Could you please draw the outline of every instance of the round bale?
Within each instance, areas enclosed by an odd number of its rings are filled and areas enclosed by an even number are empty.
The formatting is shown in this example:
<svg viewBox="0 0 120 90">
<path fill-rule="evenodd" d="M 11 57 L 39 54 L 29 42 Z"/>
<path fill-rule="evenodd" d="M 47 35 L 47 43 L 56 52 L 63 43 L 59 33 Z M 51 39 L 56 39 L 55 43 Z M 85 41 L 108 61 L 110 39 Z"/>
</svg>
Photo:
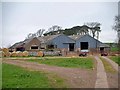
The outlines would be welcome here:
<svg viewBox="0 0 120 90">
<path fill-rule="evenodd" d="M 23 54 L 23 56 L 27 56 L 26 57 L 30 54 L 26 51 L 24 51 Z"/>
<path fill-rule="evenodd" d="M 4 53 L 9 52 L 9 49 L 7 48 L 3 48 L 2 50 Z"/>
<path fill-rule="evenodd" d="M 41 56 L 43 56 L 43 52 L 42 51 L 38 51 L 40 52 L 37 52 L 37 56 L 43 57 Z"/>
<path fill-rule="evenodd" d="M 16 57 L 17 55 L 15 51 L 11 53 L 12 58 L 13 57 Z"/>
<path fill-rule="evenodd" d="M 17 51 L 16 53 L 18 57 L 22 57 L 23 55 L 24 54 L 20 51 Z"/>
</svg>

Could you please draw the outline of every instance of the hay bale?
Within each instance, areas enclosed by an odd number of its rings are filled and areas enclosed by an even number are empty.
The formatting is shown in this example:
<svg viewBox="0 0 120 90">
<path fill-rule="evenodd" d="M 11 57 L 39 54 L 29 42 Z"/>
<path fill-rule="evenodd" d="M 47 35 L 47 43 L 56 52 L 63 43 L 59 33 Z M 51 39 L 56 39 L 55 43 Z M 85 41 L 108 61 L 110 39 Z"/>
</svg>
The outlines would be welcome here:
<svg viewBox="0 0 120 90">
<path fill-rule="evenodd" d="M 17 55 L 15 51 L 11 53 L 12 58 L 13 57 L 16 57 Z"/>
<path fill-rule="evenodd" d="M 9 49 L 7 48 L 3 48 L 2 50 L 4 53 L 9 52 Z"/>
<path fill-rule="evenodd" d="M 10 55 L 10 52 L 5 52 L 4 55 L 6 57 L 10 57 L 11 53 Z"/>
<path fill-rule="evenodd" d="M 26 57 L 30 54 L 26 51 L 25 50 L 22 54 L 24 55 L 22 56 L 26 56 Z"/>
<path fill-rule="evenodd" d="M 20 51 L 18 51 L 16 52 L 17 56 L 22 57 L 23 55 L 24 54 Z"/>
<path fill-rule="evenodd" d="M 43 57 L 41 56 L 43 56 L 43 52 L 42 51 L 38 51 L 40 52 L 37 52 L 37 56 Z"/>
<path fill-rule="evenodd" d="M 5 57 L 9 57 L 10 55 L 9 49 L 8 48 L 4 48 L 2 49 L 2 53 L 3 55 L 1 56 Z"/>
</svg>

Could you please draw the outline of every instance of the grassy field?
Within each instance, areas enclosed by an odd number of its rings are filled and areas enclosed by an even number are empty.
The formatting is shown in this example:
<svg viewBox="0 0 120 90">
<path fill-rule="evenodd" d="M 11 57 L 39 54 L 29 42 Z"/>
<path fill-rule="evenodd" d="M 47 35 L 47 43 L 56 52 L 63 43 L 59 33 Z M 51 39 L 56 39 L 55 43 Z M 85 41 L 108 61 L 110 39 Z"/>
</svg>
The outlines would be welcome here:
<svg viewBox="0 0 120 90">
<path fill-rule="evenodd" d="M 94 60 L 93 62 L 92 58 L 43 58 L 39 59 L 36 59 L 38 60 L 32 59 L 28 61 L 43 63 L 41 64 L 53 65 L 63 67 L 73 67 L 77 68 L 75 67 L 80 68 L 92 69 L 94 65 Z"/>
<path fill-rule="evenodd" d="M 5 88 L 48 88 L 61 87 L 65 88 L 66 87 L 64 83 L 64 80 L 56 75 L 56 74 L 47 73 L 43 72 L 31 71 L 26 70 L 23 68 L 16 66 L 7 64 L 3 64 L 3 68 L 2 72 L 3 76 L 2 77 L 2 87 Z"/>
<path fill-rule="evenodd" d="M 119 48 L 117 47 L 112 47 L 111 50 L 112 52 L 119 51 Z"/>
<path fill-rule="evenodd" d="M 120 65 L 120 56 L 110 56 L 109 58 L 115 62 L 118 63 L 119 67 Z"/>
</svg>

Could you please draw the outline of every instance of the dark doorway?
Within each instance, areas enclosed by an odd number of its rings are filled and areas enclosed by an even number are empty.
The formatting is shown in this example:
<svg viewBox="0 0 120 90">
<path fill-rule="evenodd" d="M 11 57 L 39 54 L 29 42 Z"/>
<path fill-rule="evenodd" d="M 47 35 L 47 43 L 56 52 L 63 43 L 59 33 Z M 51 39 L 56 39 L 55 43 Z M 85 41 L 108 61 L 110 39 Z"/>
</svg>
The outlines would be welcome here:
<svg viewBox="0 0 120 90">
<path fill-rule="evenodd" d="M 74 43 L 69 43 L 69 51 L 74 51 Z"/>
<path fill-rule="evenodd" d="M 88 42 L 81 42 L 81 50 L 85 50 L 88 49 Z"/>
<path fill-rule="evenodd" d="M 31 46 L 31 49 L 38 49 L 38 46 Z"/>
<path fill-rule="evenodd" d="M 104 52 L 104 47 L 100 47 L 100 52 Z"/>
<path fill-rule="evenodd" d="M 16 51 L 25 51 L 25 48 L 23 47 L 18 47 L 17 46 Z"/>
<path fill-rule="evenodd" d="M 47 48 L 50 49 L 54 49 L 54 45 L 50 44 L 52 45 L 48 45 Z"/>
</svg>

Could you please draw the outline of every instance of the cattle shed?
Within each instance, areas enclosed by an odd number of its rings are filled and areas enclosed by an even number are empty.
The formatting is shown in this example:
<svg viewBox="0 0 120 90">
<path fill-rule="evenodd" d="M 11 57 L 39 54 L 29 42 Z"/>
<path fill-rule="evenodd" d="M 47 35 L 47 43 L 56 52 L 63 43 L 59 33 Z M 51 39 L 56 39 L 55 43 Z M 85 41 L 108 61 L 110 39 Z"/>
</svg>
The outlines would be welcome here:
<svg viewBox="0 0 120 90">
<path fill-rule="evenodd" d="M 23 51 L 25 50 L 30 52 L 33 51 L 31 52 L 37 51 L 41 51 L 52 50 L 55 51 L 53 50 L 58 50 L 62 52 L 62 54 L 68 54 L 70 52 L 74 53 L 85 52 L 93 53 L 100 52 L 103 50 L 108 52 L 110 48 L 109 45 L 107 45 L 94 38 L 87 34 L 85 35 L 77 35 L 67 36 L 63 34 L 57 34 L 59 35 L 54 35 L 46 36 L 36 37 L 28 39 L 26 39 L 23 41 L 16 43 L 12 46 L 9 48 L 14 49 L 17 51 Z"/>
</svg>

